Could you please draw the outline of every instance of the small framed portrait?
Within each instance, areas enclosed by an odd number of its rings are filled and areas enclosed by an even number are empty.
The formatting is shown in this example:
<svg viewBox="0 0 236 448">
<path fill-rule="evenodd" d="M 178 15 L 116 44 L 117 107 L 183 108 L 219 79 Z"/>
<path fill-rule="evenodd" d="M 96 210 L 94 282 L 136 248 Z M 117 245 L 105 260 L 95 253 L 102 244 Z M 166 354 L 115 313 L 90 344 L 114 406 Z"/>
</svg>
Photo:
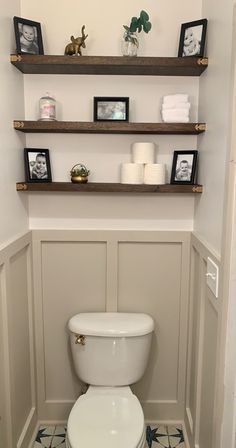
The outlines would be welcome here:
<svg viewBox="0 0 236 448">
<path fill-rule="evenodd" d="M 206 35 L 207 25 L 207 19 L 201 19 L 201 20 L 185 23 L 181 25 L 180 41 L 179 44 L 178 57 L 189 57 L 193 56 L 197 57 L 204 57 L 204 52 Z"/>
<path fill-rule="evenodd" d="M 49 153 L 48 149 L 24 148 L 24 154 L 25 170 L 26 182 L 52 182 L 51 171 Z"/>
<path fill-rule="evenodd" d="M 34 54 L 32 55 L 44 54 L 43 47 L 41 28 L 40 23 L 36 22 L 26 19 L 15 16 L 13 19 L 14 25 L 16 44 L 16 50 L 18 54 Z"/>
<path fill-rule="evenodd" d="M 94 121 L 129 121 L 129 97 L 94 97 Z"/>
<path fill-rule="evenodd" d="M 174 151 L 173 158 L 172 170 L 171 175 L 171 184 L 195 184 L 198 150 L 190 150 L 184 151 L 179 151 Z"/>
</svg>

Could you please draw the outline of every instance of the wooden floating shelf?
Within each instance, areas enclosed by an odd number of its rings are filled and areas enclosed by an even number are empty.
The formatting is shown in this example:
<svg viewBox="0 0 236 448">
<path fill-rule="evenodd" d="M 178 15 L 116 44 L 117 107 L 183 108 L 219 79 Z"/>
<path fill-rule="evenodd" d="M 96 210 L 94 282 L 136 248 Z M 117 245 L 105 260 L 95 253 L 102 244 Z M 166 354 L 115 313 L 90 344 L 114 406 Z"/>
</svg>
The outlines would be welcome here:
<svg viewBox="0 0 236 448">
<path fill-rule="evenodd" d="M 114 122 L 84 122 L 62 121 L 29 121 L 15 120 L 13 123 L 14 129 L 26 133 L 86 133 L 93 134 L 91 133 L 102 134 L 196 134 L 200 134 L 206 130 L 206 123 L 148 123 Z"/>
<path fill-rule="evenodd" d="M 194 184 L 196 185 L 174 185 L 170 184 L 160 185 L 147 185 L 141 184 L 135 185 L 131 184 L 111 183 L 94 183 L 90 182 L 83 184 L 68 182 L 34 183 L 20 182 L 16 184 L 17 191 L 26 192 L 67 192 L 90 193 L 167 193 L 172 194 L 195 193 L 202 193 L 203 190 L 202 185 Z"/>
<path fill-rule="evenodd" d="M 208 58 L 190 57 L 134 57 L 112 56 L 85 56 L 79 57 L 75 56 L 55 55 L 21 55 L 11 54 L 10 59 L 11 63 L 23 73 L 30 74 L 75 74 L 98 75 L 131 75 L 164 76 L 200 76 L 203 71 L 208 67 Z"/>
</svg>

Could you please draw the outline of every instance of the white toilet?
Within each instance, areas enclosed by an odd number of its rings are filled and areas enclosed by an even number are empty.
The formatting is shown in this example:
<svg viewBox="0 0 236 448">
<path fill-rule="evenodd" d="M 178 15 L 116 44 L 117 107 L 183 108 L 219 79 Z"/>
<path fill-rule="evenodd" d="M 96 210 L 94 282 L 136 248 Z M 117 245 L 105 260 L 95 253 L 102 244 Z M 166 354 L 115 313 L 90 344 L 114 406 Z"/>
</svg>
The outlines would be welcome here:
<svg viewBox="0 0 236 448">
<path fill-rule="evenodd" d="M 71 318 L 68 324 L 73 359 L 77 375 L 83 381 L 89 385 L 87 392 L 79 397 L 72 409 L 68 418 L 66 448 L 143 448 L 145 443 L 145 429 L 143 412 L 139 400 L 132 392 L 129 385 L 138 381 L 144 373 L 148 360 L 154 323 L 150 315 L 134 313 L 82 313 Z"/>
</svg>

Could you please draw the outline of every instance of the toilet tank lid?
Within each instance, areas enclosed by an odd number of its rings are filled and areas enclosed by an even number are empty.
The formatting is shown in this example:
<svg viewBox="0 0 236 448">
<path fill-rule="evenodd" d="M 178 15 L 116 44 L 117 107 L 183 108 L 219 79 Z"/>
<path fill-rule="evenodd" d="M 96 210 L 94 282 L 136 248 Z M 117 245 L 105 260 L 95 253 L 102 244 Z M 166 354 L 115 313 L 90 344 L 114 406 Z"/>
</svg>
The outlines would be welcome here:
<svg viewBox="0 0 236 448">
<path fill-rule="evenodd" d="M 139 313 L 119 313 L 121 312 L 112 313 L 106 312 L 108 313 L 81 313 L 74 316 L 68 321 L 68 327 L 71 332 L 86 335 L 108 337 L 124 337 L 141 336 L 152 332 L 154 328 L 154 321 L 150 315 Z"/>
</svg>

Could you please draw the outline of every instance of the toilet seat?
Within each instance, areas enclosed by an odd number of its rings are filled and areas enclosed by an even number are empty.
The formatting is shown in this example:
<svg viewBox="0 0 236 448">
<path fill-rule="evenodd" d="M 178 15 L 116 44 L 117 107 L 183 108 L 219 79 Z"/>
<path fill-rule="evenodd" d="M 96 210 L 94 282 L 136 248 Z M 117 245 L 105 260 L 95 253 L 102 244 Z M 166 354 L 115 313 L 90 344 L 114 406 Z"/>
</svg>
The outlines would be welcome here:
<svg viewBox="0 0 236 448">
<path fill-rule="evenodd" d="M 90 387 L 87 393 L 79 397 L 72 409 L 68 420 L 67 431 L 67 444 L 68 448 L 76 448 L 80 447 L 85 448 L 119 448 L 142 448 L 144 445 L 145 437 L 144 418 L 141 406 L 137 398 L 131 391 L 129 387 L 106 388 L 96 387 Z"/>
</svg>

